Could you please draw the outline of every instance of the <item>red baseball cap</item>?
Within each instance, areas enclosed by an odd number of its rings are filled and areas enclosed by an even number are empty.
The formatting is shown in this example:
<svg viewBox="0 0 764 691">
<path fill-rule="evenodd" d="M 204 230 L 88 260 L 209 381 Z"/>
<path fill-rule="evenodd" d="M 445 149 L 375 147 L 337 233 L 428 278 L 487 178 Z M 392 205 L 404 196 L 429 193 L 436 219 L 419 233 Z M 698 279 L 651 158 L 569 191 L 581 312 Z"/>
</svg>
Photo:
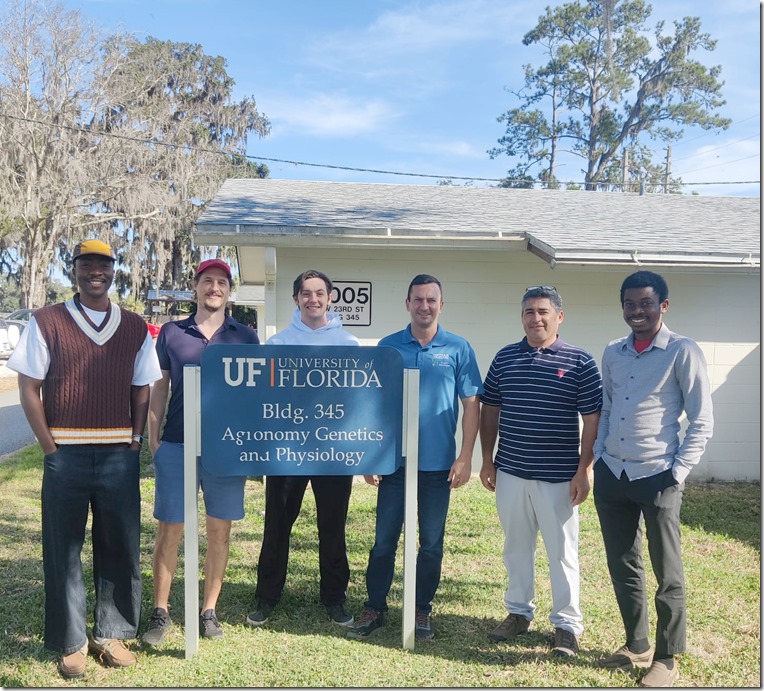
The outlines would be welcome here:
<svg viewBox="0 0 764 691">
<path fill-rule="evenodd" d="M 213 259 L 209 259 L 204 261 L 199 265 L 195 274 L 195 278 L 197 278 L 205 271 L 211 268 L 219 268 L 225 272 L 230 282 L 233 282 L 232 272 L 228 264 L 222 260 L 217 258 Z"/>
</svg>

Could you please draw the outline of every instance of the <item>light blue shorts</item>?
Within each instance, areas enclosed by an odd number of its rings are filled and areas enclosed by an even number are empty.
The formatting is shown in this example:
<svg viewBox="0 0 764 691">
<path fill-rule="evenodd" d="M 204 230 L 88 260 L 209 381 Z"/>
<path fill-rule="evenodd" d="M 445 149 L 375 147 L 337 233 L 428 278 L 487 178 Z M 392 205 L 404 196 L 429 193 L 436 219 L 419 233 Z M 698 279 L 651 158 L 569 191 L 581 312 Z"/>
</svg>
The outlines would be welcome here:
<svg viewBox="0 0 764 691">
<path fill-rule="evenodd" d="M 183 486 L 184 448 L 183 444 L 162 441 L 153 460 L 155 469 L 155 492 L 154 519 L 170 523 L 184 523 L 184 495 Z M 246 476 L 232 476 L 223 477 L 210 475 L 198 462 L 198 476 L 203 495 L 206 515 L 223 520 L 241 520 L 244 516 L 244 493 Z"/>
</svg>

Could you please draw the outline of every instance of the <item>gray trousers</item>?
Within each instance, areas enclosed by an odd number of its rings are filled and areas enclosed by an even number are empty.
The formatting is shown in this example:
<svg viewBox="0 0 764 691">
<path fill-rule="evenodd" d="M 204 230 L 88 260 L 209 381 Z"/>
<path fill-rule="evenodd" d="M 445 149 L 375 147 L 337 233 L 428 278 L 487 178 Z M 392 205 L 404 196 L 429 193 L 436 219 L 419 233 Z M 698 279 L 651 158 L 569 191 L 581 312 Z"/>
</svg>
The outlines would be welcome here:
<svg viewBox="0 0 764 691">
<path fill-rule="evenodd" d="M 626 633 L 627 644 L 649 639 L 648 606 L 642 555 L 642 533 L 640 519 L 644 517 L 650 561 L 658 583 L 655 599 L 657 617 L 655 659 L 683 652 L 686 646 L 686 605 L 680 534 L 680 513 L 684 484 L 677 484 L 670 470 L 651 477 L 630 481 L 624 472 L 617 479 L 602 460 L 596 462 L 594 473 L 594 499 L 600 522 L 609 570 Z"/>
</svg>

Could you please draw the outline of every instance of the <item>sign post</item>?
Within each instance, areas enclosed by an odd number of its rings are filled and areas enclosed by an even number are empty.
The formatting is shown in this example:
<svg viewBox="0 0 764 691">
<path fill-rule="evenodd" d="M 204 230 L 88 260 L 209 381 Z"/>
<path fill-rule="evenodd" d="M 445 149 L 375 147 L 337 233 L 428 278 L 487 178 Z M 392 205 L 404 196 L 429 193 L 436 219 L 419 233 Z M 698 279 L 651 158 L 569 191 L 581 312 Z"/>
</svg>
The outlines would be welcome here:
<svg viewBox="0 0 764 691">
<path fill-rule="evenodd" d="M 184 392 L 184 586 L 185 632 L 185 656 L 188 660 L 198 652 L 198 636 L 199 620 L 197 611 L 199 596 L 198 536 L 199 532 L 197 474 L 197 459 L 201 450 L 200 368 L 192 365 L 186 365 L 183 372 Z"/>
<path fill-rule="evenodd" d="M 184 479 L 186 659 L 198 652 L 198 516 L 197 463 L 199 458 L 206 471 L 219 476 L 263 475 L 391 475 L 399 467 L 402 457 L 406 456 L 406 477 L 404 527 L 404 573 L 403 648 L 413 649 L 415 636 L 415 573 L 416 567 L 419 370 L 404 370 L 401 354 L 392 347 L 320 346 L 211 345 L 204 351 L 200 367 L 188 366 L 184 369 Z"/>
<path fill-rule="evenodd" d="M 407 369 L 404 374 L 404 383 L 405 395 L 403 413 L 404 435 L 405 443 L 404 454 L 406 458 L 405 470 L 404 509 L 403 581 L 402 632 L 402 648 L 413 651 L 415 644 L 416 553 L 417 549 L 418 440 L 419 422 L 419 370 Z"/>
</svg>

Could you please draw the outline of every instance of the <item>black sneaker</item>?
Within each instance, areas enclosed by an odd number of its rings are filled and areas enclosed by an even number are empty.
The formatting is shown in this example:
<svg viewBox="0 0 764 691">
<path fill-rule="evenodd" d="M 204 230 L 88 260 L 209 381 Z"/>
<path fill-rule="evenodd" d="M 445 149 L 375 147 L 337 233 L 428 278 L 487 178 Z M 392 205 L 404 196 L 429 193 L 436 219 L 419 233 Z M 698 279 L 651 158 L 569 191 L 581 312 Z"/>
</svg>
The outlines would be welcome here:
<svg viewBox="0 0 764 691">
<path fill-rule="evenodd" d="M 218 620 L 214 609 L 206 609 L 200 616 L 200 633 L 204 638 L 219 639 L 223 637 L 224 632 Z"/>
<path fill-rule="evenodd" d="M 367 608 L 364 609 L 359 617 L 358 624 L 347 632 L 347 637 L 353 639 L 365 639 L 374 631 L 384 626 L 386 622 L 386 613 Z"/>
<path fill-rule="evenodd" d="M 271 613 L 276 605 L 262 600 L 257 600 L 255 604 L 255 610 L 249 613 L 246 619 L 247 624 L 254 626 L 261 626 L 267 622 Z"/>
<path fill-rule="evenodd" d="M 150 618 L 147 630 L 144 633 L 141 638 L 143 643 L 152 646 L 161 644 L 164 640 L 168 631 L 173 626 L 168 611 L 162 608 L 155 608 Z"/>
<path fill-rule="evenodd" d="M 431 618 L 430 613 L 419 610 L 416 611 L 415 639 L 426 640 L 431 640 L 435 638 L 431 625 Z"/>
<path fill-rule="evenodd" d="M 345 603 L 338 603 L 336 604 L 326 605 L 326 610 L 330 620 L 342 626 L 351 627 L 354 621 L 352 614 Z"/>
</svg>

